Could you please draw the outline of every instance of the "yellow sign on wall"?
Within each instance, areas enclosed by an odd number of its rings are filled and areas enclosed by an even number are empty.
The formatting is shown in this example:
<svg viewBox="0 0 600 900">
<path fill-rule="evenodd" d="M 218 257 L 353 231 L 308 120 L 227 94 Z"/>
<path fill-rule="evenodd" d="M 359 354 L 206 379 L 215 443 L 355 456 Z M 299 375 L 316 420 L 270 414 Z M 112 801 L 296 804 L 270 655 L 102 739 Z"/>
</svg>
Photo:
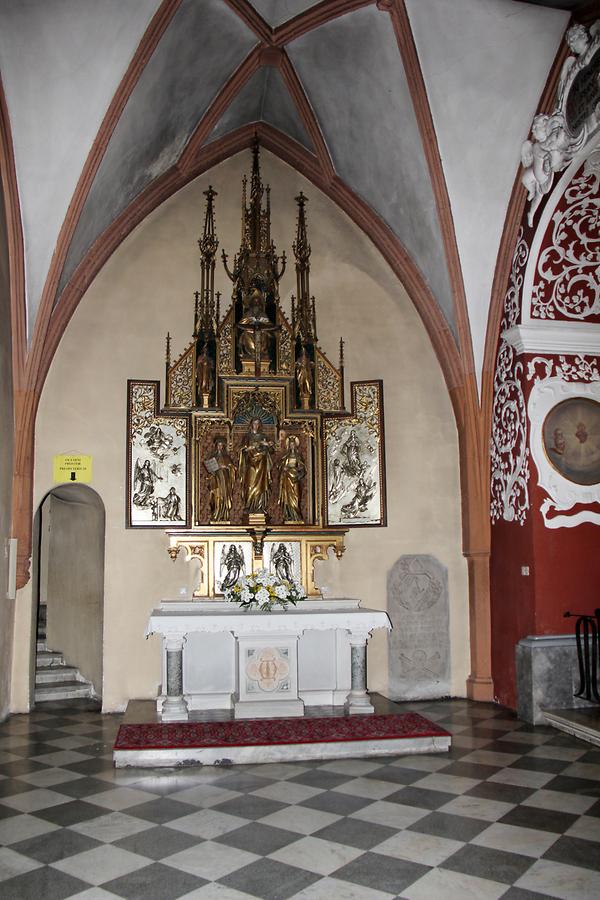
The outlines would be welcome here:
<svg viewBox="0 0 600 900">
<path fill-rule="evenodd" d="M 54 482 L 69 482 L 90 483 L 92 479 L 92 456 L 79 454 L 61 454 L 53 457 L 53 478 Z"/>
</svg>

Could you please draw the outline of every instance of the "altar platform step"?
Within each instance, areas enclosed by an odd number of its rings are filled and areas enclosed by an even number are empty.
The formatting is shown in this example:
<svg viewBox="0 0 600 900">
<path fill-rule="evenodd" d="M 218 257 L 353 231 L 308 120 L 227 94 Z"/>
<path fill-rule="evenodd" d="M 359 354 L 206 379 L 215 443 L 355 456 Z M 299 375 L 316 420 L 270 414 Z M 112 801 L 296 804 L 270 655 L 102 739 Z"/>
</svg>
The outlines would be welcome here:
<svg viewBox="0 0 600 900">
<path fill-rule="evenodd" d="M 421 753 L 446 752 L 450 749 L 451 737 L 447 731 L 415 712 L 391 712 L 346 716 L 330 708 L 312 708 L 310 715 L 290 718 L 233 719 L 224 711 L 214 711 L 212 716 L 203 715 L 191 721 L 163 723 L 156 720 L 155 704 L 150 701 L 132 701 L 128 706 L 124 721 L 119 730 L 113 750 L 113 760 L 116 767 L 167 767 L 197 765 L 225 766 L 242 764 L 387 756 Z"/>
</svg>

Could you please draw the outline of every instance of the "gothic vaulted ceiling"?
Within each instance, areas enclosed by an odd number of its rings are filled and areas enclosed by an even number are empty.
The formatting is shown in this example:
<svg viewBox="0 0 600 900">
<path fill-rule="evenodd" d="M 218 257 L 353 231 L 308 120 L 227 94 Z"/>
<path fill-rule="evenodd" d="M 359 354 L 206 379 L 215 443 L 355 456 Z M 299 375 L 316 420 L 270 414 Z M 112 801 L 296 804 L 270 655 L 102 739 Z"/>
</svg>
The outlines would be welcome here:
<svg viewBox="0 0 600 900">
<path fill-rule="evenodd" d="M 569 19 L 569 12 L 512 0 L 327 0 L 318 4 L 306 0 L 64 0 L 4 0 L 0 5 L 0 68 L 14 150 L 24 238 L 28 331 L 30 340 L 60 234 L 83 172 L 90 176 L 67 239 L 50 299 L 59 308 L 63 291 L 92 246 L 136 198 L 176 166 L 193 140 L 199 150 L 253 122 L 263 122 L 297 144 L 328 176 L 337 178 L 376 214 L 402 244 L 424 278 L 452 334 L 457 335 L 456 303 L 424 140 L 436 141 L 448 194 L 465 291 L 476 373 L 480 374 L 494 268 L 508 202 L 519 163 L 520 150 Z M 434 130 L 425 138 L 416 104 L 418 71 Z M 400 49 L 403 42 L 416 49 L 417 70 L 408 68 Z M 102 131 L 108 110 L 117 106 L 123 97 L 113 128 Z"/>
</svg>

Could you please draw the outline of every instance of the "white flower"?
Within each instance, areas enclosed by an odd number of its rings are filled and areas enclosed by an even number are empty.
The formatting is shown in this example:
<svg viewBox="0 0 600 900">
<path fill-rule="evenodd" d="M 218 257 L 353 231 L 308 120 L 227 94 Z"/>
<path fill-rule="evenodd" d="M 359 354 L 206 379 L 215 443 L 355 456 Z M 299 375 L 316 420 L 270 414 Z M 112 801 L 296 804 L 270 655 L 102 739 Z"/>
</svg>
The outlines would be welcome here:
<svg viewBox="0 0 600 900">
<path fill-rule="evenodd" d="M 268 591 L 262 586 L 256 593 L 256 599 L 258 603 L 269 603 L 270 597 Z"/>
<path fill-rule="evenodd" d="M 242 603 L 246 603 L 250 602 L 252 598 L 252 594 L 250 590 L 246 587 L 242 589 L 240 598 Z"/>
<path fill-rule="evenodd" d="M 287 598 L 288 594 L 288 590 L 285 585 L 281 584 L 275 587 L 275 593 L 278 599 L 283 600 Z"/>
</svg>

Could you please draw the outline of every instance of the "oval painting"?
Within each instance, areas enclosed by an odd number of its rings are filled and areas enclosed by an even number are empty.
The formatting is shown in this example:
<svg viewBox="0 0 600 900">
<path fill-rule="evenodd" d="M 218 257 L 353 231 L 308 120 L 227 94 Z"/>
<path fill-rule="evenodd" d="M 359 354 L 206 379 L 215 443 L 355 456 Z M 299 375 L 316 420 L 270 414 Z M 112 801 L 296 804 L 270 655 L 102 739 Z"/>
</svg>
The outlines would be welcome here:
<svg viewBox="0 0 600 900">
<path fill-rule="evenodd" d="M 600 403 L 589 398 L 573 397 L 558 404 L 547 414 L 543 427 L 543 442 L 546 455 L 554 469 L 571 482 L 582 485 L 592 485 L 600 483 Z"/>
</svg>

